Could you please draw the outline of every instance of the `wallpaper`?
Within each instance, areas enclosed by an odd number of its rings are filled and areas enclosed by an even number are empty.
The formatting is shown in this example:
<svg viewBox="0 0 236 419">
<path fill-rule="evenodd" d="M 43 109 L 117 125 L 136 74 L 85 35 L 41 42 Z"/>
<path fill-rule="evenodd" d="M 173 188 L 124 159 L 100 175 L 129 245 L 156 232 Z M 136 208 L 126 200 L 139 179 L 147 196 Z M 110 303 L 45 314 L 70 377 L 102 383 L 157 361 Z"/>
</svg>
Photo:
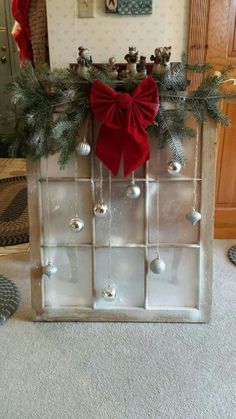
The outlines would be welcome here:
<svg viewBox="0 0 236 419">
<path fill-rule="evenodd" d="M 81 45 L 88 47 L 93 58 L 93 62 L 107 62 L 108 58 L 113 55 L 117 57 L 117 62 L 123 62 L 129 46 L 134 45 L 142 55 L 147 56 L 147 62 L 156 47 L 172 45 L 172 57 L 171 61 L 180 61 L 181 53 L 186 50 L 187 42 L 188 20 L 188 8 L 189 0 L 153 0 L 153 14 L 144 16 L 122 16 L 107 14 L 105 12 L 105 0 L 95 0 L 95 17 L 87 19 L 79 18 L 77 10 L 78 0 L 47 0 L 49 41 L 50 57 L 52 67 L 67 67 L 70 62 L 76 62 L 78 47 Z"/>
</svg>

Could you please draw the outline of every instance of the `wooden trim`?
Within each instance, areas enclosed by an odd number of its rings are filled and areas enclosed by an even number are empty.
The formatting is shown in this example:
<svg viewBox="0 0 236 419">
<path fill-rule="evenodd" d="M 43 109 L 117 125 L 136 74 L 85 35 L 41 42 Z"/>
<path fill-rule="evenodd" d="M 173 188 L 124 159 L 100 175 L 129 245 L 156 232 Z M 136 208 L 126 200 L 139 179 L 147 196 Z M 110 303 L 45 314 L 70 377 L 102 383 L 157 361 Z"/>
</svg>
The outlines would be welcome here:
<svg viewBox="0 0 236 419">
<path fill-rule="evenodd" d="M 213 262 L 212 256 L 214 233 L 214 221 L 213 210 L 215 202 L 215 162 L 216 146 L 215 142 L 216 134 L 216 127 L 215 123 L 208 119 L 203 125 L 202 144 L 202 173 L 201 196 L 201 211 L 202 219 L 200 225 L 200 239 L 201 243 L 200 250 L 200 268 L 199 291 L 199 309 L 205 322 L 209 321 L 211 312 L 212 278 Z"/>
<path fill-rule="evenodd" d="M 210 4 L 210 0 L 191 0 L 190 5 L 189 28 L 188 51 L 188 63 L 205 62 L 208 47 L 207 43 L 208 33 L 208 27 Z M 196 74 L 188 73 L 187 77 L 191 82 L 190 86 L 190 90 L 195 90 L 200 83 L 203 79 L 204 75 L 202 74 Z"/>
<path fill-rule="evenodd" d="M 42 272 L 42 252 L 41 248 L 42 240 L 42 228 L 40 200 L 40 188 L 38 180 L 39 176 L 39 161 L 34 161 L 29 158 L 26 160 L 27 168 L 27 176 L 28 198 L 29 223 L 30 241 L 31 274 L 31 293 L 32 307 L 36 317 L 41 315 L 43 311 L 44 299 Z"/>
<path fill-rule="evenodd" d="M 236 208 L 221 208 L 217 207 L 215 213 L 215 238 L 218 239 L 236 239 Z"/>
<path fill-rule="evenodd" d="M 42 315 L 36 317 L 34 321 L 47 321 L 51 322 L 56 321 L 82 321 L 105 322 L 174 322 L 178 323 L 182 322 L 197 323 L 202 323 L 206 321 L 199 310 L 195 308 L 179 308 L 175 309 L 166 307 L 164 308 L 152 309 L 150 306 L 148 310 L 144 308 L 121 308 L 110 309 L 105 310 L 101 309 L 96 309 L 69 307 L 62 307 L 64 308 L 57 309 L 45 308 Z"/>
</svg>

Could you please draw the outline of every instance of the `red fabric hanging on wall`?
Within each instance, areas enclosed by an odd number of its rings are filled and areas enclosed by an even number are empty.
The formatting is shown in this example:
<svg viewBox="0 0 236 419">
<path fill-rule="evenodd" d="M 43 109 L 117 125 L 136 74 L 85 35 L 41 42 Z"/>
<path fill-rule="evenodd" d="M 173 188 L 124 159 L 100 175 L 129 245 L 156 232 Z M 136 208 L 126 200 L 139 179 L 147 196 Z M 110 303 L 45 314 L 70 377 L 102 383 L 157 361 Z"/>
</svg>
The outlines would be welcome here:
<svg viewBox="0 0 236 419">
<path fill-rule="evenodd" d="M 28 60 L 32 61 L 33 57 L 32 48 L 30 38 L 30 33 L 28 16 L 29 12 L 29 8 L 31 0 L 12 0 L 12 14 L 14 18 L 20 25 L 15 32 L 12 33 L 13 37 L 17 43 L 20 51 L 20 61 Z"/>
</svg>

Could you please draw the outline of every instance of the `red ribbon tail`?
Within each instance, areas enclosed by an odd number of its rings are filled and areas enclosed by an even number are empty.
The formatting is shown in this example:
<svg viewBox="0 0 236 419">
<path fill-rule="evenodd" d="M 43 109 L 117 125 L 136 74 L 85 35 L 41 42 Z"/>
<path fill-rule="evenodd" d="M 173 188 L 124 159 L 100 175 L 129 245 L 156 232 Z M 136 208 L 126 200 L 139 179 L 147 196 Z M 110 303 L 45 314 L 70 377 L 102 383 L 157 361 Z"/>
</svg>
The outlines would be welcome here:
<svg viewBox="0 0 236 419">
<path fill-rule="evenodd" d="M 147 133 L 143 128 L 139 133 L 135 135 L 135 141 L 133 136 L 126 132 L 124 143 L 123 153 L 124 165 L 124 175 L 125 177 L 142 165 L 148 160 L 150 159 L 150 150 L 149 139 Z"/>
<path fill-rule="evenodd" d="M 112 173 L 115 177 L 118 174 L 120 163 L 122 152 L 123 129 L 114 129 L 107 126 L 103 124 L 100 129 L 97 141 L 96 148 L 96 155 Z"/>
</svg>

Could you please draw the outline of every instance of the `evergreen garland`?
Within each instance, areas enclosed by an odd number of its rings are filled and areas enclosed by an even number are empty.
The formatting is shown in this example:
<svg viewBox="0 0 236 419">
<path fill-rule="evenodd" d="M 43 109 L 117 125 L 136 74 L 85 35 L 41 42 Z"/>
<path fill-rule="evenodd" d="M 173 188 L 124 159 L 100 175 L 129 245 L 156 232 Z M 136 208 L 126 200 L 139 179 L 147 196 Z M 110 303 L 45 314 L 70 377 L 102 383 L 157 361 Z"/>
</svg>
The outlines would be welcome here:
<svg viewBox="0 0 236 419">
<path fill-rule="evenodd" d="M 46 66 L 35 70 L 31 65 L 27 65 L 9 86 L 13 104 L 17 108 L 12 113 L 7 115 L 8 123 L 14 122 L 14 131 L 1 139 L 8 144 L 11 157 L 20 154 L 35 159 L 59 152 L 59 161 L 60 167 L 64 167 L 68 161 L 76 146 L 78 132 L 84 119 L 90 111 L 89 94 L 92 83 L 96 78 L 114 89 L 118 87 L 122 91 L 131 92 L 138 83 L 133 79 L 126 79 L 121 83 L 112 79 L 106 69 L 99 70 L 93 67 L 86 79 L 69 70 L 49 70 Z M 191 138 L 195 136 L 194 130 L 185 124 L 190 111 L 198 123 L 202 124 L 205 120 L 207 115 L 217 122 L 227 126 L 229 125 L 228 117 L 220 110 L 219 101 L 228 95 L 222 88 L 222 83 L 228 78 L 229 66 L 220 73 L 214 73 L 208 64 L 187 64 L 184 56 L 182 62 L 172 66 L 170 70 L 156 78 L 160 92 L 160 108 L 153 125 L 148 129 L 151 136 L 158 138 L 159 148 L 168 145 L 172 160 L 178 160 L 183 166 L 186 159 L 183 144 L 183 138 Z M 201 73 L 210 70 L 211 72 L 194 92 L 186 93 L 188 82 L 186 78 L 186 71 Z"/>
</svg>

